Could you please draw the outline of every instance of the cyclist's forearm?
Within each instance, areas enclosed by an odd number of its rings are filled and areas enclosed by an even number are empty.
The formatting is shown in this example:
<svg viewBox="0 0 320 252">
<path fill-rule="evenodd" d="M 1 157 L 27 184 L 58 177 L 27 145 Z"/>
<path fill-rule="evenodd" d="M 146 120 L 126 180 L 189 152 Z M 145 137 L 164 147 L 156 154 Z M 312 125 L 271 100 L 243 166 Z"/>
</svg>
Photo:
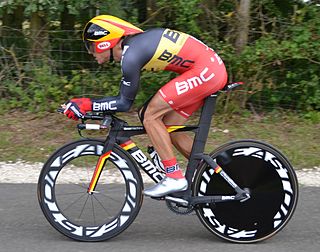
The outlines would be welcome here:
<svg viewBox="0 0 320 252">
<path fill-rule="evenodd" d="M 95 111 L 113 111 L 124 112 L 129 110 L 133 102 L 133 100 L 131 100 L 123 96 L 122 96 L 118 95 L 120 96 L 112 96 L 99 99 L 92 99 L 92 110 Z"/>
</svg>

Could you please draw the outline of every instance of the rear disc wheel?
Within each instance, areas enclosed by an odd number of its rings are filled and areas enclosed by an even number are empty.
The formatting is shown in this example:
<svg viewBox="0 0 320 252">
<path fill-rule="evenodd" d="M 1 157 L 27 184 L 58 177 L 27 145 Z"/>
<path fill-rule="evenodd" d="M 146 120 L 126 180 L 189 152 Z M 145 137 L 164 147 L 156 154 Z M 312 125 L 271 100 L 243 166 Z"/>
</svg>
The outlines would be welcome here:
<svg viewBox="0 0 320 252">
<path fill-rule="evenodd" d="M 296 175 L 292 167 L 288 161 L 280 152 L 270 145 L 258 141 L 250 140 L 242 140 L 229 143 L 221 147 L 210 155 L 237 184 L 237 185 L 246 190 L 250 193 L 250 199 L 244 202 L 235 201 L 231 201 L 213 204 L 202 204 L 197 206 L 196 213 L 203 224 L 213 233 L 221 238 L 232 242 L 245 243 L 251 243 L 264 240 L 272 236 L 281 230 L 291 218 L 296 206 L 298 197 L 298 187 Z M 198 170 L 194 182 L 193 193 L 198 196 L 221 195 L 236 195 L 232 187 L 219 175 L 215 173 L 213 169 L 204 163 Z"/>
</svg>

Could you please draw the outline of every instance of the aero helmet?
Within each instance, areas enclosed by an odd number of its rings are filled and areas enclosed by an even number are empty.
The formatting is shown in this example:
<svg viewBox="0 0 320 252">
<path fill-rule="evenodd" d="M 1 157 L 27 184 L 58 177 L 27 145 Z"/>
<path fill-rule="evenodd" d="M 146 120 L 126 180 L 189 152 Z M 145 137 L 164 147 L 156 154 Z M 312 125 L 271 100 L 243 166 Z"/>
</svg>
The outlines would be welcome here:
<svg viewBox="0 0 320 252">
<path fill-rule="evenodd" d="M 98 53 L 108 50 L 114 47 L 123 36 L 135 34 L 143 32 L 143 30 L 119 18 L 109 15 L 100 15 L 91 19 L 86 25 L 83 32 L 83 40 L 88 51 L 91 52 L 94 50 Z"/>
</svg>

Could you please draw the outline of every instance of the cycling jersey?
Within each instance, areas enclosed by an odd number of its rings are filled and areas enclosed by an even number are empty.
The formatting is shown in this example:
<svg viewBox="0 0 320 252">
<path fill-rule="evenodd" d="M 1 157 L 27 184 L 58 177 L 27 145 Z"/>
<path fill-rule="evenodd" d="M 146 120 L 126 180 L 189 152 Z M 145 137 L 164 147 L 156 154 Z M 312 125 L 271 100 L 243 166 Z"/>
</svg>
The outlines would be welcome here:
<svg viewBox="0 0 320 252">
<path fill-rule="evenodd" d="M 123 49 L 121 63 L 122 77 L 119 95 L 100 99 L 93 99 L 93 111 L 107 110 L 124 111 L 129 110 L 134 100 L 138 90 L 141 70 L 146 70 L 157 71 L 162 70 L 175 72 L 181 74 L 163 86 L 159 91 L 164 100 L 175 110 L 185 117 L 190 116 L 192 112 L 201 106 L 204 98 L 222 88 L 225 84 L 227 80 L 227 74 L 223 63 L 219 56 L 210 48 L 195 38 L 185 33 L 173 30 L 161 28 L 155 28 L 133 36 L 126 37 L 121 45 Z"/>
</svg>

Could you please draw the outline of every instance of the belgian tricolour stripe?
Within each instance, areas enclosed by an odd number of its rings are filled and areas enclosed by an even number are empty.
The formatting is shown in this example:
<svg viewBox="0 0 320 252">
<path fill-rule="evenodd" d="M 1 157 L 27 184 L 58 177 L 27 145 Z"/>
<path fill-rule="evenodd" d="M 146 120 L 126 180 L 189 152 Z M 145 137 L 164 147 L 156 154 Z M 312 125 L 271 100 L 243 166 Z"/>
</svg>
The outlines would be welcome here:
<svg viewBox="0 0 320 252">
<path fill-rule="evenodd" d="M 102 171 L 102 169 L 106 161 L 110 156 L 112 151 L 109 151 L 100 156 L 98 163 L 96 167 L 92 178 L 91 181 L 88 191 L 89 193 L 94 191 L 94 189 L 97 183 L 99 177 Z"/>
<path fill-rule="evenodd" d="M 126 151 L 131 149 L 135 147 L 137 145 L 132 141 L 130 140 L 120 145 L 125 151 L 126 149 Z"/>
</svg>

